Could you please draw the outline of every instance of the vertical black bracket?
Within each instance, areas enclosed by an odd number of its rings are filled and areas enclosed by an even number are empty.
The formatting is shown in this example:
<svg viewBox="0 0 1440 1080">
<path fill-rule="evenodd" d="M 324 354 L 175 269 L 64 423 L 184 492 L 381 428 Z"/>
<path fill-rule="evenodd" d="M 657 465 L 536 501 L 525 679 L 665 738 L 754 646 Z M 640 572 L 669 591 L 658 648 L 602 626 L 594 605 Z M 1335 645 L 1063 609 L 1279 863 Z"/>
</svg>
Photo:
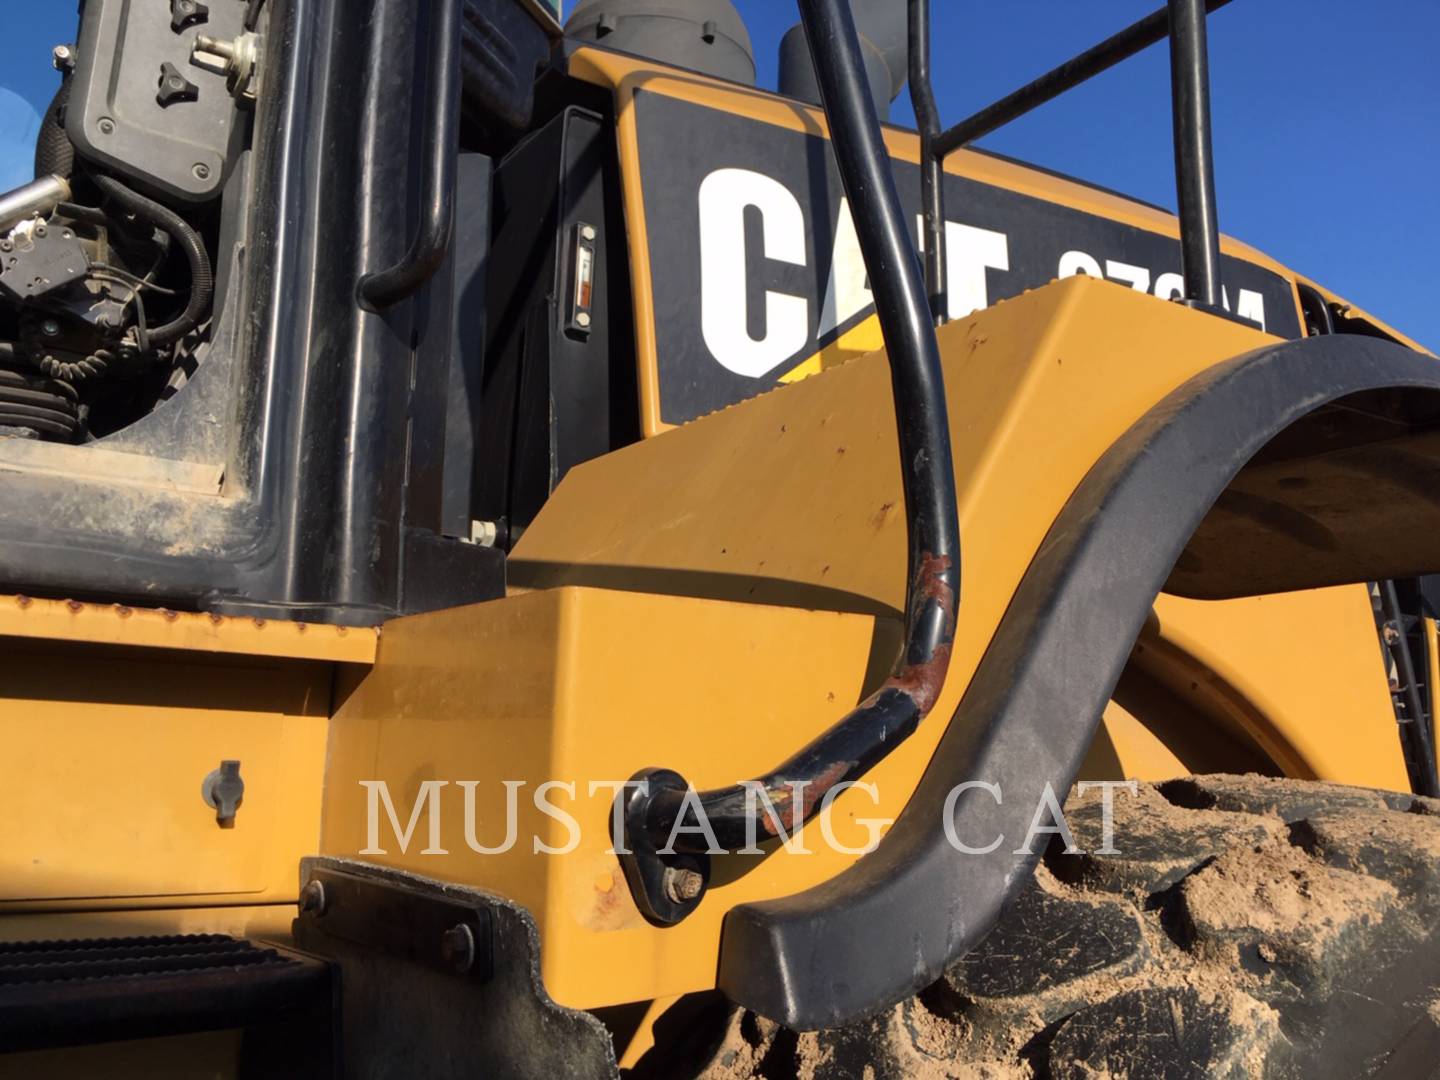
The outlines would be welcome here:
<svg viewBox="0 0 1440 1080">
<path fill-rule="evenodd" d="M 1412 791 L 1422 796 L 1440 797 L 1440 778 L 1437 774 L 1434 719 L 1435 688 L 1429 685 L 1429 661 L 1424 619 L 1419 609 L 1420 584 L 1417 580 L 1399 583 L 1407 595 L 1416 598 L 1415 611 L 1407 613 L 1395 581 L 1385 580 L 1370 584 L 1372 606 L 1384 661 L 1388 688 L 1397 721 L 1403 753 Z"/>
</svg>

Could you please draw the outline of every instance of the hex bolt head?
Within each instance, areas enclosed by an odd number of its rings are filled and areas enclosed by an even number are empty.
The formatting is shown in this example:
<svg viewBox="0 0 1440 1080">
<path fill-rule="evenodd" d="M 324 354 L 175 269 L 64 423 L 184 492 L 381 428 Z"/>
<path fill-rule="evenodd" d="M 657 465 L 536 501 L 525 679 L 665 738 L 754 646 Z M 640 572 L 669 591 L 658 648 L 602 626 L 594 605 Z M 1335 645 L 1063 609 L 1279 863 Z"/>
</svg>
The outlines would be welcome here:
<svg viewBox="0 0 1440 1080">
<path fill-rule="evenodd" d="M 301 892 L 299 900 L 299 907 L 302 913 L 308 914 L 318 917 L 325 913 L 326 905 L 326 896 L 324 887 L 322 882 L 315 880 L 308 883 Z"/>
<path fill-rule="evenodd" d="M 575 321 L 578 326 L 582 327 L 589 327 L 592 321 L 589 313 L 583 311 L 576 314 Z"/>
<path fill-rule="evenodd" d="M 52 66 L 57 70 L 63 70 L 73 64 L 74 56 L 72 46 L 65 44 L 55 45 L 52 51 Z"/>
<path fill-rule="evenodd" d="M 443 933 L 441 940 L 441 954 L 445 961 L 457 972 L 462 974 L 468 972 L 473 965 L 475 957 L 475 939 L 470 927 L 464 924 L 458 924 Z"/>
<path fill-rule="evenodd" d="M 664 887 L 667 897 L 674 903 L 687 903 L 696 899 L 703 891 L 705 883 L 703 875 L 694 869 L 670 867 L 666 869 L 664 877 Z"/>
<path fill-rule="evenodd" d="M 50 337 L 54 337 L 59 335 L 61 331 L 60 325 L 57 320 L 48 318 L 42 321 L 41 326 L 42 333 L 46 336 Z"/>
<path fill-rule="evenodd" d="M 584 240 L 589 241 L 593 241 L 596 237 L 596 232 L 593 226 L 586 225 L 581 228 L 581 235 Z"/>
</svg>

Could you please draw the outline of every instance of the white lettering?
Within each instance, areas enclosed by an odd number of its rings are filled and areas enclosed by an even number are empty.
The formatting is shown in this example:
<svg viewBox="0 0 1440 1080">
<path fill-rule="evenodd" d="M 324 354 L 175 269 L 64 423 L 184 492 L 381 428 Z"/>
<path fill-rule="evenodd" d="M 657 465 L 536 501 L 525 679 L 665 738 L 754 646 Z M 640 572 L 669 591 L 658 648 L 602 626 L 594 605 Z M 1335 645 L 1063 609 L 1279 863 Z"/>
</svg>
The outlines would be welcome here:
<svg viewBox="0 0 1440 1080">
<path fill-rule="evenodd" d="M 449 783 L 442 780 L 426 780 L 421 783 L 407 826 L 402 830 L 386 781 L 362 781 L 358 782 L 367 789 L 367 846 L 358 853 L 362 855 L 384 855 L 389 853 L 379 846 L 378 806 L 382 801 L 393 831 L 399 842 L 401 855 L 406 853 L 422 812 L 428 808 L 429 842 L 420 854 L 449 854 L 447 850 L 440 847 L 439 789 Z"/>
<path fill-rule="evenodd" d="M 803 297 L 768 290 L 765 294 L 765 336 L 757 340 L 749 336 L 747 325 L 744 210 L 752 205 L 761 211 L 763 227 L 763 252 L 766 259 L 802 266 L 806 264 L 804 215 L 800 204 L 789 190 L 773 179 L 748 169 L 726 168 L 711 173 L 699 186 L 699 211 L 701 254 L 701 318 L 703 339 L 719 364 L 741 376 L 760 377 L 804 347 L 808 339 L 809 302 Z"/>
</svg>

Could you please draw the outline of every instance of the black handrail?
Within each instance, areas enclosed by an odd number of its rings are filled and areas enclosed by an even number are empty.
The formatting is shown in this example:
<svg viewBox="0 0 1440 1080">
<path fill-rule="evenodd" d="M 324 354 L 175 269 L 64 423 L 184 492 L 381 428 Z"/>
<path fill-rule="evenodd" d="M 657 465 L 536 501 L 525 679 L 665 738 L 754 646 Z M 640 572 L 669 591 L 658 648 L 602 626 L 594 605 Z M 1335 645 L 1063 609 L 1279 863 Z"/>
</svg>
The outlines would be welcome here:
<svg viewBox="0 0 1440 1080">
<path fill-rule="evenodd" d="M 1171 72 L 1177 187 L 1186 300 L 1196 306 L 1215 309 L 1221 304 L 1218 235 L 1212 160 L 1205 16 L 1231 0 L 1168 0 L 1168 4 L 930 139 L 931 150 L 925 151 L 924 121 L 921 119 L 922 161 L 928 169 L 932 154 L 938 161 L 1169 36 L 1171 40 Z M 911 91 L 920 120 L 920 99 L 933 100 L 927 72 L 919 77 L 912 66 Z M 926 237 L 943 239 L 943 221 L 931 219 L 932 206 L 928 199 L 924 205 Z M 929 0 L 910 0 L 912 29 L 918 19 L 927 26 Z"/>
<path fill-rule="evenodd" d="M 453 231 L 456 165 L 455 142 L 460 105 L 461 77 L 460 42 L 461 0 L 431 0 L 429 83 L 431 91 L 425 135 L 426 145 L 422 182 L 423 192 L 418 229 L 400 260 L 385 269 L 364 274 L 357 285 L 357 294 L 363 307 L 380 312 L 408 297 L 424 285 L 441 266 L 447 254 Z"/>
<path fill-rule="evenodd" d="M 1185 299 L 1210 309 L 1220 308 L 1222 298 L 1217 217 L 1212 154 L 1206 15 L 1203 0 L 1169 0 L 1171 78 L 1175 165 Z"/>
<path fill-rule="evenodd" d="M 920 156 L 925 239 L 924 263 L 927 287 L 935 325 L 939 326 L 948 321 L 944 226 L 943 158 L 936 152 L 936 143 L 940 135 L 938 110 L 935 103 L 930 74 L 930 16 L 928 0 L 920 0 L 909 4 L 908 33 L 909 81 L 920 140 Z"/>
<path fill-rule="evenodd" d="M 1001 127 L 1167 37 L 1170 23 L 1170 9 L 1166 7 L 1153 12 L 1090 49 L 1062 64 L 948 129 L 939 136 L 936 149 L 942 158 Z M 1216 10 L 1232 0 L 1207 0 L 1206 11 Z M 928 6 L 928 0 L 911 0 L 912 4 L 919 3 Z"/>
<path fill-rule="evenodd" d="M 909 737 L 939 697 L 948 668 L 959 602 L 960 544 L 954 472 L 940 356 L 910 222 L 903 211 L 866 76 L 861 50 L 848 0 L 798 0 L 842 182 L 851 207 L 888 354 L 898 437 L 908 541 L 906 639 L 892 676 L 855 709 L 797 753 L 758 780 L 695 795 L 683 779 L 670 770 L 647 770 L 636 777 L 649 787 L 630 791 L 624 799 L 625 838 L 635 849 L 621 858 L 633 895 L 648 918 L 662 924 L 681 921 L 702 899 L 711 839 L 727 852 L 743 849 L 812 818 L 835 786 L 863 775 Z"/>
</svg>

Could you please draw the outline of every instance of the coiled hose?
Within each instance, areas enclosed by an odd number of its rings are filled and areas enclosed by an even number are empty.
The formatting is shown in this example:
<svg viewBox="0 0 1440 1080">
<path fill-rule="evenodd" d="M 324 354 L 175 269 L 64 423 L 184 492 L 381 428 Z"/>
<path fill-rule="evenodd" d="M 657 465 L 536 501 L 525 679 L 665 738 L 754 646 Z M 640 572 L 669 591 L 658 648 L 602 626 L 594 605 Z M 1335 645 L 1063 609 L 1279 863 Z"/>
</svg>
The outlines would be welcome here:
<svg viewBox="0 0 1440 1080">
<path fill-rule="evenodd" d="M 200 236 L 184 219 L 167 207 L 137 192 L 110 176 L 94 174 L 94 182 L 109 200 L 169 234 L 177 243 L 187 259 L 191 279 L 189 299 L 185 308 L 174 320 L 149 330 L 148 336 L 151 346 L 162 346 L 175 342 L 195 328 L 209 311 L 214 291 L 214 279 L 208 253 Z"/>
<path fill-rule="evenodd" d="M 66 440 L 74 440 L 80 428 L 78 393 L 73 386 L 54 379 L 22 371 L 11 366 L 19 360 L 14 343 L 0 341 L 0 428 L 17 428 L 33 431 L 38 434 Z"/>
</svg>

